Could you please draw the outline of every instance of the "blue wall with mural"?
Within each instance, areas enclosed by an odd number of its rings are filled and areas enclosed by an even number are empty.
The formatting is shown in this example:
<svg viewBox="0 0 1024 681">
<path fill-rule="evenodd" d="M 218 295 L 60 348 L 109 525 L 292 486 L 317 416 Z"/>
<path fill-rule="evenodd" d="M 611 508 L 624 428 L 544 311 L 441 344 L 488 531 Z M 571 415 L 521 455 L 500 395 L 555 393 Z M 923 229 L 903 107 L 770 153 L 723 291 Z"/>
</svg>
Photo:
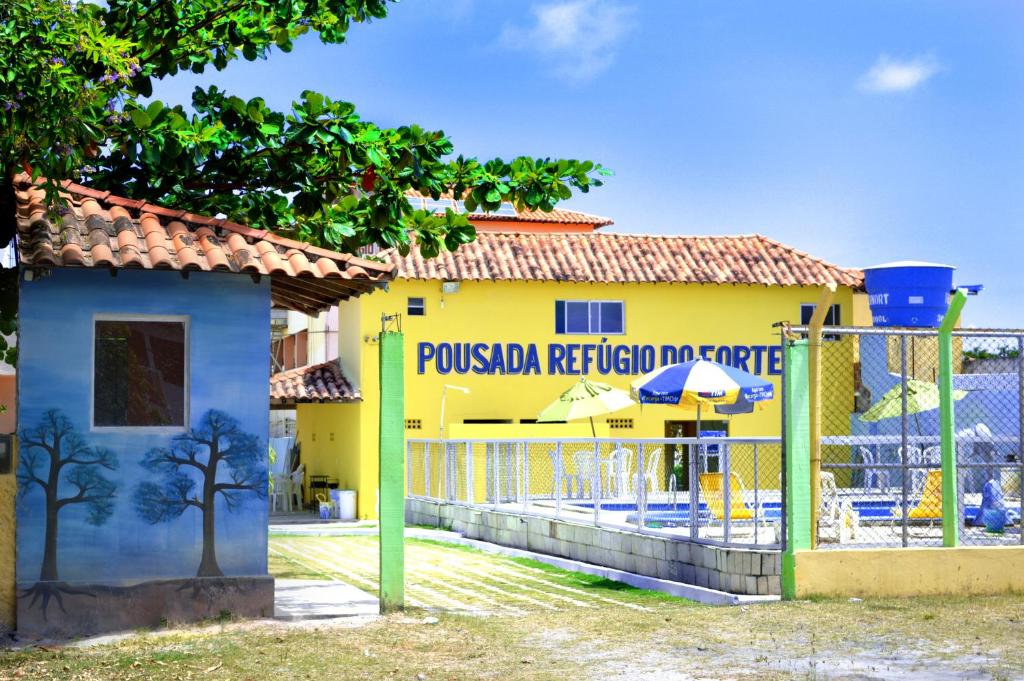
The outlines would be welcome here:
<svg viewBox="0 0 1024 681">
<path fill-rule="evenodd" d="M 17 509 L 17 579 L 22 590 L 46 582 L 69 584 L 130 584 L 148 580 L 202 576 L 266 576 L 267 468 L 270 283 L 266 277 L 256 284 L 249 276 L 192 272 L 187 280 L 178 272 L 119 270 L 116 277 L 103 270 L 57 270 L 21 285 L 18 422 L 20 431 L 19 494 Z M 122 362 L 94 337 L 101 333 L 97 320 L 155 320 L 172 320 L 184 329 L 185 356 L 182 380 L 154 379 L 150 393 L 140 390 L 137 375 L 174 373 L 158 350 L 159 338 L 146 340 L 140 369 L 138 352 Z M 104 381 L 123 388 L 109 393 L 97 391 L 93 365 L 103 364 Z M 119 427 L 118 417 L 173 425 Z M 57 456 L 64 462 L 58 472 L 51 466 Z M 183 391 L 185 409 L 173 405 Z M 209 475 L 211 460 L 216 462 L 215 477 Z"/>
</svg>

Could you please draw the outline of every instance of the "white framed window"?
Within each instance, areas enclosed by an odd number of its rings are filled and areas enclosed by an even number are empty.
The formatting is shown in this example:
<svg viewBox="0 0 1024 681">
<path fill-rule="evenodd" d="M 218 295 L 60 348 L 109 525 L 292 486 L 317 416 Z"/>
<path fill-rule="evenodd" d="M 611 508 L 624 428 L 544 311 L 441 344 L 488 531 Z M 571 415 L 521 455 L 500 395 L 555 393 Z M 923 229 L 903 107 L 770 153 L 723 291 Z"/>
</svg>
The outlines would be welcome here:
<svg viewBox="0 0 1024 681">
<path fill-rule="evenodd" d="M 425 316 L 425 298 L 421 297 L 408 297 L 407 314 L 410 316 Z"/>
<path fill-rule="evenodd" d="M 624 334 L 624 301 L 592 300 L 556 300 L 555 319 L 555 333 L 560 334 L 588 334 L 619 335 Z"/>
<path fill-rule="evenodd" d="M 103 314 L 95 316 L 93 322 L 92 392 L 91 416 L 93 429 L 134 429 L 180 431 L 188 426 L 189 374 L 189 320 L 188 316 Z"/>
</svg>

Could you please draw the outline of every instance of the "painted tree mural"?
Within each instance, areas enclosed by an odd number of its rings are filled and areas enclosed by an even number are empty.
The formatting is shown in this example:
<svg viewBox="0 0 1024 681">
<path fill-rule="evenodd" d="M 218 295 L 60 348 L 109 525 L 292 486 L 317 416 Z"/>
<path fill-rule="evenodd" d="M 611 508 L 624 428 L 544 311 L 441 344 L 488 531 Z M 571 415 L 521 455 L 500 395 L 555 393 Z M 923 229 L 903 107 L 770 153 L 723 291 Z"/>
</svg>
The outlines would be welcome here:
<svg viewBox="0 0 1024 681">
<path fill-rule="evenodd" d="M 108 449 L 91 447 L 76 431 L 72 422 L 60 410 L 52 409 L 45 412 L 36 428 L 22 430 L 20 437 L 20 461 L 17 475 L 20 501 L 24 501 L 25 497 L 37 486 L 42 490 L 44 497 L 45 531 L 39 583 L 26 593 L 33 596 L 32 604 L 42 597 L 44 613 L 50 598 L 55 596 L 60 604 L 60 592 L 72 593 L 68 588 L 55 586 L 59 580 L 58 563 L 58 543 L 60 511 L 75 505 L 83 505 L 87 513 L 86 522 L 96 526 L 105 524 L 113 512 L 117 484 L 103 475 L 103 471 L 114 471 L 119 466 L 116 456 Z"/>
<path fill-rule="evenodd" d="M 203 514 L 203 549 L 197 577 L 223 576 L 216 557 L 215 516 L 217 498 L 222 499 L 228 512 L 236 510 L 244 494 L 253 493 L 264 499 L 267 489 L 266 449 L 261 447 L 258 436 L 243 432 L 235 419 L 220 410 L 209 410 L 203 415 L 198 428 L 174 438 L 169 448 L 153 448 L 145 456 L 141 465 L 163 476 L 162 483 L 144 482 L 139 484 L 134 495 L 135 510 L 150 524 L 173 521 L 193 507 Z"/>
</svg>

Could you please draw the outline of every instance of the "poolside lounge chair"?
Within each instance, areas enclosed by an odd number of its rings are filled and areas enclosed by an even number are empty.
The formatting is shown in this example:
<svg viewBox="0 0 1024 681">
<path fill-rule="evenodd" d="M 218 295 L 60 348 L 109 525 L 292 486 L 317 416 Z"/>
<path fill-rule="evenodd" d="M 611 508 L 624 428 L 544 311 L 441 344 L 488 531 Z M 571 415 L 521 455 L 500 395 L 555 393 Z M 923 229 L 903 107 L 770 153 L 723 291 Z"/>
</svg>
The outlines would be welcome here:
<svg viewBox="0 0 1024 681">
<path fill-rule="evenodd" d="M 699 478 L 699 484 L 709 510 L 713 518 L 717 520 L 723 520 L 725 516 L 724 473 L 700 473 Z M 751 520 L 754 516 L 753 512 L 746 504 L 744 500 L 745 488 L 739 476 L 735 473 L 730 473 L 730 520 Z"/>
<path fill-rule="evenodd" d="M 859 527 L 859 516 L 853 508 L 849 500 L 840 499 L 834 475 L 830 472 L 820 472 L 821 502 L 818 519 L 819 540 L 834 536 L 836 541 L 841 544 L 845 544 L 856 538 L 857 531 Z M 828 535 L 822 531 L 828 531 Z"/>
<path fill-rule="evenodd" d="M 942 470 L 929 470 L 923 488 L 918 504 L 908 512 L 908 520 L 926 520 L 930 521 L 941 520 L 942 516 Z"/>
</svg>

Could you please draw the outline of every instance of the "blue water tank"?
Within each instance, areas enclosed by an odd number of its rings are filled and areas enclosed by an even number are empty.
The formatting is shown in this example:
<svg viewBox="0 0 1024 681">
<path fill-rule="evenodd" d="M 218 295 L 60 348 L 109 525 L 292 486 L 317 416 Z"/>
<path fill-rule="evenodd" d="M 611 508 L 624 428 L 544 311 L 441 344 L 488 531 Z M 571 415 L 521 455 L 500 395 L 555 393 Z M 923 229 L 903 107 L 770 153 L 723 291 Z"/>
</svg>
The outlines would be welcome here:
<svg viewBox="0 0 1024 681">
<path fill-rule="evenodd" d="M 953 266 L 913 261 L 901 261 L 865 268 L 865 282 L 874 325 L 881 327 L 939 327 L 948 307 L 949 296 L 953 286 Z"/>
</svg>

